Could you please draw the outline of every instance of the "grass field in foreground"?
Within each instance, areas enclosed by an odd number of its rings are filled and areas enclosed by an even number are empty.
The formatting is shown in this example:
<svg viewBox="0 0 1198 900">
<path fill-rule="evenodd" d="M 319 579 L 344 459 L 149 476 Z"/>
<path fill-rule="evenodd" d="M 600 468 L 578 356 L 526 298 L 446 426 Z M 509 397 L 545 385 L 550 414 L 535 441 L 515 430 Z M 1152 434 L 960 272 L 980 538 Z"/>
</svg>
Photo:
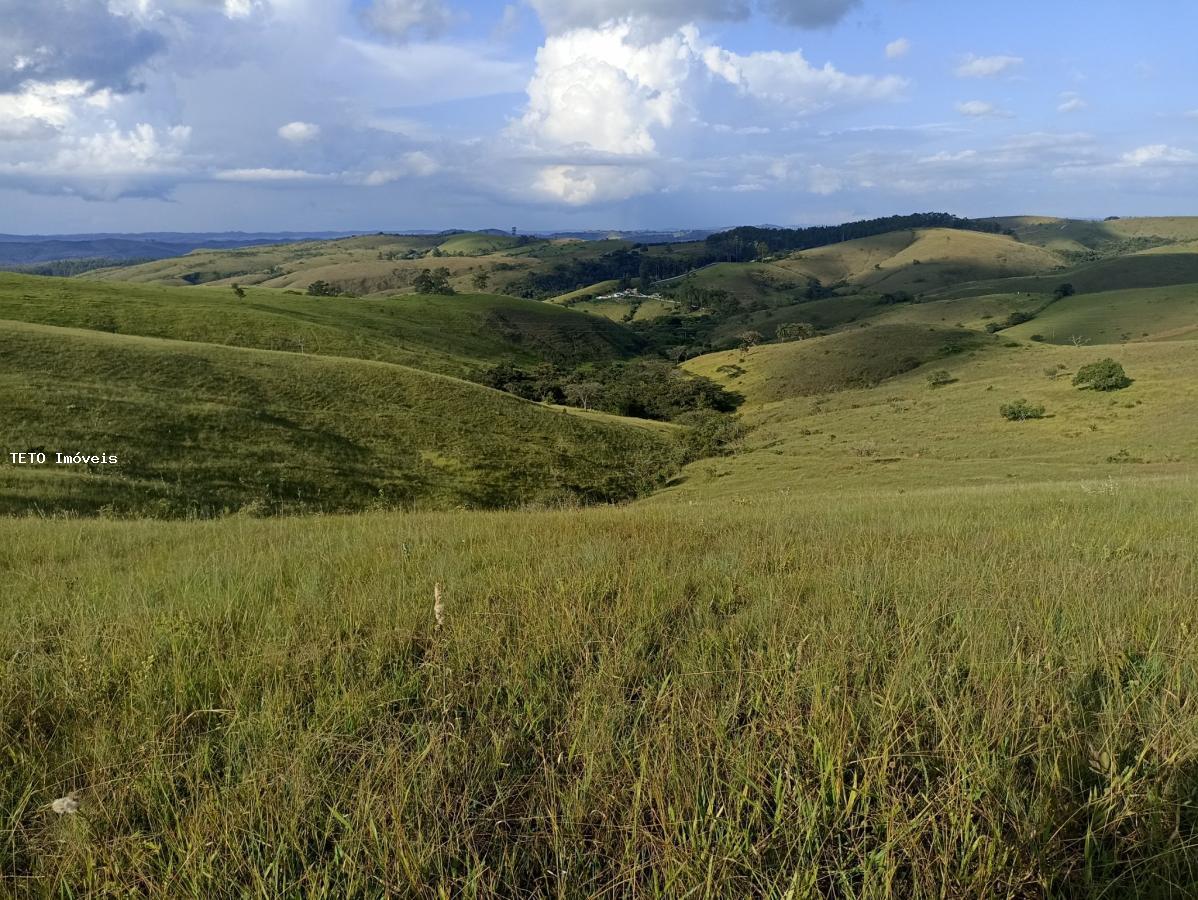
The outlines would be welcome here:
<svg viewBox="0 0 1198 900">
<path fill-rule="evenodd" d="M 856 500 L 685 505 L 535 514 L 453 513 L 163 524 L 9 520 L 0 524 L 0 745 L 0 892 L 71 896 L 342 897 L 1179 897 L 1198 881 L 1198 645 L 1196 641 L 1198 514 L 1192 480 L 889 493 Z M 445 584 L 446 627 L 433 629 L 433 583 Z M 55 817 L 50 801 L 78 791 L 79 814 Z"/>
</svg>

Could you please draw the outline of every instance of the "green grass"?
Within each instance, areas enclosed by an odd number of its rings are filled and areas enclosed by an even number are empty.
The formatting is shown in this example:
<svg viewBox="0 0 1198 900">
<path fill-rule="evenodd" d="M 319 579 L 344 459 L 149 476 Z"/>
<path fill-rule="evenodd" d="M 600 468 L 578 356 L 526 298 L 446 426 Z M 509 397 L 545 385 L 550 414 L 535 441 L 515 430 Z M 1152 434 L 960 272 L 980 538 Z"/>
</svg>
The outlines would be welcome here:
<svg viewBox="0 0 1198 900">
<path fill-rule="evenodd" d="M 1179 476 L 1194 473 L 1198 462 L 1198 420 L 1192 414 L 1192 398 L 1198 388 L 1198 358 L 1192 342 L 1136 343 L 1117 348 L 1055 346 L 1030 342 L 1007 348 L 999 337 L 986 349 L 940 358 L 871 387 L 784 398 L 787 392 L 804 393 L 808 371 L 818 370 L 817 345 L 840 335 L 797 344 L 758 347 L 731 363 L 746 370 L 729 384 L 746 396 L 743 419 L 753 429 L 738 456 L 694 462 L 660 497 L 661 501 L 723 498 L 727 502 L 749 502 L 768 496 L 844 495 L 953 486 L 1078 482 L 1094 479 Z M 1135 381 L 1129 389 L 1108 394 L 1079 390 L 1070 383 L 1078 367 L 1112 355 Z M 1047 408 L 1047 419 L 1013 424 L 999 416 L 1000 405 L 1022 398 Z M 707 356 L 686 363 L 692 371 L 724 379 Z M 947 369 L 955 383 L 936 388 L 928 386 L 929 373 Z M 829 355 L 828 365 L 843 365 Z"/>
<path fill-rule="evenodd" d="M 0 446 L 11 452 L 43 447 L 52 462 L 46 467 L 0 466 L 0 513 L 57 512 L 135 514 L 161 516 L 202 515 L 245 509 L 263 513 L 441 506 L 498 507 L 526 504 L 625 500 L 649 488 L 673 463 L 673 438 L 659 426 L 555 410 L 469 383 L 392 364 L 333 357 L 242 349 L 5 321 L 0 346 Z M 121 463 L 114 468 L 53 466 L 54 452 L 116 455 Z"/>
<path fill-rule="evenodd" d="M 732 898 L 1183 897 L 1198 886 L 1197 564 L 1198 376 L 1190 254 L 1182 245 L 1035 276 L 960 282 L 997 272 L 1037 271 L 1056 256 L 1031 245 L 955 232 L 827 248 L 781 261 L 697 273 L 785 304 L 814 262 L 862 281 L 922 277 L 949 285 L 925 303 L 881 306 L 867 283 L 825 300 L 753 310 L 721 325 L 714 340 L 803 320 L 833 333 L 806 341 L 700 356 L 685 366 L 742 392 L 744 436 L 723 455 L 678 468 L 677 427 L 536 405 L 417 367 L 452 374 L 501 359 L 616 358 L 637 351 L 626 330 L 595 315 L 492 296 L 320 300 L 254 287 L 243 302 L 222 287 L 184 289 L 0 277 L 0 515 L 0 558 L 0 894 L 27 896 Z M 321 270 L 369 280 L 383 236 L 293 259 L 295 284 Z M 118 469 L 13 466 L 6 453 L 34 447 L 120 455 Z M 1134 381 L 1111 394 L 1076 388 L 1072 374 L 1110 355 Z M 526 267 L 628 245 L 543 243 L 511 250 Z M 1082 292 L 995 337 L 984 326 L 1041 305 L 1065 279 Z M 998 407 L 1021 398 L 1047 409 L 1043 420 L 1006 422 Z M 1030 342 L 1049 328 L 1119 347 Z M 459 284 L 501 256 L 449 260 Z M 237 513 L 198 521 L 107 521 L 109 514 L 174 517 Z M 75 791 L 80 813 L 57 817 L 49 804 Z M 341 510 L 360 514 L 258 517 L 257 513 Z M 443 585 L 444 627 L 436 628 L 432 597 Z M 621 507 L 558 508 L 642 497 Z"/>
<path fill-rule="evenodd" d="M 930 300 L 1015 292 L 1050 293 L 1060 284 L 1071 283 L 1078 293 L 1096 293 L 1137 288 L 1151 288 L 1198 283 L 1198 253 L 1186 246 L 1100 260 L 1057 271 L 1050 274 L 984 280 L 955 285 L 929 292 Z"/>
<path fill-rule="evenodd" d="M 759 403 L 837 391 L 876 384 L 944 355 L 987 343 L 985 336 L 959 329 L 943 329 L 912 325 L 880 325 L 852 328 L 833 334 L 801 341 L 761 345 L 748 350 L 731 350 L 697 357 L 684 364 L 688 371 L 717 381 Z"/>
<path fill-rule="evenodd" d="M 1097 345 L 1133 341 L 1188 340 L 1198 339 L 1198 283 L 1174 286 L 1094 293 L 1072 296 L 1056 302 L 1034 320 L 1007 330 L 1003 334 L 1025 339 L 1039 333 L 1049 343 L 1066 344 L 1078 339 Z"/>
<path fill-rule="evenodd" d="M 483 364 L 509 359 L 524 363 L 547 361 L 569 364 L 592 360 L 628 357 L 639 349 L 638 340 L 620 326 L 548 304 L 494 295 L 406 296 L 381 300 L 297 296 L 279 291 L 248 288 L 246 299 L 238 299 L 229 288 L 176 288 L 106 284 L 72 279 L 49 279 L 0 273 L 0 318 L 126 334 L 391 362 L 461 376 Z"/>
<path fill-rule="evenodd" d="M 438 245 L 440 250 L 446 253 L 464 253 L 470 255 L 479 255 L 512 249 L 520 246 L 520 238 L 508 235 L 498 235 L 478 233 L 465 233 L 452 236 Z"/>
<path fill-rule="evenodd" d="M 5 763 L 0 769 L 0 879 L 13 894 L 92 896 L 314 897 L 891 897 L 1184 896 L 1198 879 L 1198 722 L 1191 696 L 1198 670 L 1195 630 L 1197 515 L 1192 481 L 1085 490 L 1079 486 L 895 493 L 818 504 L 798 500 L 525 514 L 456 513 L 177 524 L 8 521 L 0 548 L 0 704 Z M 445 584 L 445 628 L 433 629 L 433 583 Z M 48 805 L 76 790 L 79 814 L 57 818 Z"/>
<path fill-rule="evenodd" d="M 593 284 L 587 287 L 552 297 L 549 302 L 564 305 L 572 305 L 571 301 L 592 299 L 597 296 L 614 292 L 618 289 L 620 282 L 616 280 L 608 280 Z"/>
</svg>

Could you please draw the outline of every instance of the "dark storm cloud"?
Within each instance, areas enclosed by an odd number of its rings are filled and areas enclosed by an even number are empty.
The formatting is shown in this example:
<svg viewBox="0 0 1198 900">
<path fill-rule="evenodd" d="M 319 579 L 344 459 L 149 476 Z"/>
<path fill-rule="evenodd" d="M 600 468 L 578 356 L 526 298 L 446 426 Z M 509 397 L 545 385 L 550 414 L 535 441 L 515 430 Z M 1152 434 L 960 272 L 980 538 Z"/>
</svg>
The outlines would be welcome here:
<svg viewBox="0 0 1198 900">
<path fill-rule="evenodd" d="M 140 26 L 133 18 L 112 13 L 102 0 L 0 0 L 0 93 L 9 92 L 27 80 L 50 81 L 70 79 L 94 82 L 95 87 L 125 92 L 136 87 L 135 70 L 163 48 L 165 42 L 161 36 Z"/>
</svg>

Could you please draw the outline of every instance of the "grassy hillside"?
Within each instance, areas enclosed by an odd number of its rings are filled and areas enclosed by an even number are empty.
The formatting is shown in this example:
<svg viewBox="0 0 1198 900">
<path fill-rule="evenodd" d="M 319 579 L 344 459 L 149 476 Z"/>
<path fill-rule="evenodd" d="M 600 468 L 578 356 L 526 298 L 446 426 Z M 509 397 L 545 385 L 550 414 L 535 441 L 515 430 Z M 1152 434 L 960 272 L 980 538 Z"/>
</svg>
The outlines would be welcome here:
<svg viewBox="0 0 1198 900">
<path fill-rule="evenodd" d="M 521 246 L 522 240 L 516 236 L 470 232 L 454 235 L 437 245 L 442 252 L 450 254 L 461 253 L 469 255 L 478 255 L 507 250 Z M 522 242 L 527 243 L 527 238 Z"/>
<path fill-rule="evenodd" d="M 1047 343 L 1066 344 L 1079 339 L 1096 345 L 1131 341 L 1198 340 L 1198 285 L 1180 285 L 1171 287 L 1104 292 L 1072 296 L 1056 302 L 1034 320 L 1007 330 L 1004 334 L 1024 338 L 1039 333 Z"/>
<path fill-rule="evenodd" d="M 508 359 L 523 363 L 547 361 L 566 363 L 626 357 L 639 349 L 638 339 L 617 325 L 549 304 L 491 295 L 412 295 L 381 300 L 296 296 L 277 291 L 249 288 L 245 299 L 238 299 L 230 289 L 111 285 L 70 279 L 50 279 L 0 274 L 0 318 L 126 334 L 392 362 L 460 376 L 483 364 Z"/>
<path fill-rule="evenodd" d="M 450 270 L 454 287 L 468 291 L 474 275 L 486 272 L 498 286 L 537 265 L 537 260 L 512 258 L 500 254 L 477 259 L 484 250 L 482 238 L 495 243 L 507 243 L 513 239 L 474 235 L 438 236 L 405 236 L 379 235 L 373 236 L 226 251 L 198 251 L 178 258 L 88 274 L 102 280 L 175 286 L 244 284 L 304 291 L 315 281 L 324 281 L 343 291 L 360 295 L 407 291 L 422 269 L 444 267 Z M 454 252 L 468 253 L 468 258 L 446 255 L 433 256 L 434 247 L 456 243 Z"/>
<path fill-rule="evenodd" d="M 911 325 L 883 325 L 852 329 L 808 340 L 758 346 L 748 350 L 734 350 L 700 356 L 685 363 L 685 368 L 692 373 L 710 378 L 743 394 L 754 404 L 877 384 L 934 359 L 982 346 L 989 341 L 984 336 L 958 329 L 942 329 Z"/>
<path fill-rule="evenodd" d="M 1100 250 L 1145 240 L 1174 241 L 1198 241 L 1198 217 L 1140 217 L 1122 218 L 1099 221 L 1030 216 L 993 219 L 1004 227 L 1013 230 L 1022 241 L 1054 250 L 1075 252 L 1089 250 Z"/>
<path fill-rule="evenodd" d="M 1198 253 L 1189 247 L 1182 245 L 1089 262 L 1055 271 L 1045 275 L 982 280 L 953 285 L 928 293 L 929 299 L 938 299 L 1010 292 L 1050 293 L 1061 283 L 1071 283 L 1079 294 L 1138 288 L 1149 288 L 1198 283 Z"/>
<path fill-rule="evenodd" d="M 1198 878 L 1191 849 L 1198 838 L 1193 597 L 1198 596 L 1198 518 L 1192 481 L 1167 481 L 1088 491 L 1077 485 L 927 491 L 558 513 L 394 515 L 200 523 L 8 522 L 0 549 L 0 673 L 1 807 L 0 890 L 32 894 L 245 897 L 465 896 L 658 897 L 1178 897 Z M 433 583 L 444 584 L 444 628 L 433 628 Z M 78 815 L 54 816 L 49 804 L 76 791 Z"/>
<path fill-rule="evenodd" d="M 820 343 L 847 339 L 853 332 L 790 345 L 762 346 L 743 355 L 717 354 L 687 362 L 690 370 L 719 377 L 718 365 L 735 365 L 746 371 L 731 383 L 748 398 L 743 417 L 752 430 L 739 456 L 691 464 L 661 499 L 723 499 L 941 487 L 1159 477 L 1192 473 L 1198 466 L 1198 421 L 1191 412 L 1194 385 L 1198 383 L 1198 355 L 1193 342 L 1135 343 L 1116 348 L 1057 346 L 1027 342 L 1011 348 L 998 339 L 989 349 L 941 358 L 868 388 L 833 391 L 834 384 L 818 395 L 784 399 L 787 392 L 809 393 L 812 378 L 831 380 L 814 357 Z M 1113 355 L 1135 381 L 1129 389 L 1110 393 L 1081 390 L 1070 383 L 1079 366 Z M 999 406 L 1021 398 L 1046 406 L 1046 419 L 1009 423 L 999 415 Z M 928 384 L 928 375 L 936 370 L 947 370 L 954 382 L 937 388 Z M 828 356 L 829 373 L 853 370 L 835 356 Z M 861 368 L 870 364 L 869 347 L 855 356 Z M 860 332 L 883 334 L 881 325 Z M 797 363 L 784 369 L 779 360 Z"/>
<path fill-rule="evenodd" d="M 743 300 L 626 327 L 580 308 L 483 295 L 310 298 L 273 288 L 175 287 L 0 277 L 0 510 L 0 609 L 0 894 L 22 896 L 736 898 L 1186 897 L 1198 886 L 1198 649 L 1193 638 L 1198 587 L 1198 267 L 1187 222 L 1078 223 L 1004 219 L 1032 241 L 961 231 L 899 232 L 758 263 L 713 265 L 685 277 Z M 502 360 L 598 363 L 568 374 L 609 377 L 604 361 L 657 350 L 743 395 L 738 423 L 704 409 L 683 413 L 690 429 L 532 403 L 447 376 Z M 627 242 L 537 242 L 490 251 L 486 234 L 314 246 L 267 280 L 407 278 L 370 269 L 446 264 L 461 285 L 483 266 L 496 281 L 617 250 L 636 261 Z M 8 452 L 36 449 L 119 456 L 119 465 L 16 466 Z M 1078 370 L 1109 355 L 1125 366 L 1131 385 L 1105 394 L 1073 385 Z M 657 356 L 644 379 L 570 386 L 596 391 L 691 390 Z M 810 322 L 826 335 L 705 354 L 789 322 Z M 378 260 L 452 242 L 476 256 Z M 554 290 L 598 280 L 597 267 L 572 266 Z M 999 408 L 1022 399 L 1044 416 L 1010 422 Z M 107 521 L 111 516 L 180 517 L 229 513 L 196 521 Z M 988 335 L 1013 313 L 1035 313 L 1035 320 Z M 809 276 L 839 286 L 833 295 L 805 289 Z M 54 812 L 62 797 L 79 801 L 76 814 Z M 681 466 L 681 446 L 707 457 Z M 1078 294 L 1049 303 L 1066 280 Z"/>
<path fill-rule="evenodd" d="M 671 463 L 672 439 L 661 427 L 594 415 L 568 414 L 461 381 L 386 363 L 223 347 L 5 321 L 0 356 L 0 445 L 11 451 L 42 448 L 54 463 L 54 452 L 117 455 L 119 466 L 0 466 L 0 513 L 68 510 L 92 515 L 103 508 L 149 515 L 207 514 L 246 507 L 260 512 L 361 509 L 372 505 L 497 507 L 533 502 L 622 500 L 648 488 Z"/>
</svg>

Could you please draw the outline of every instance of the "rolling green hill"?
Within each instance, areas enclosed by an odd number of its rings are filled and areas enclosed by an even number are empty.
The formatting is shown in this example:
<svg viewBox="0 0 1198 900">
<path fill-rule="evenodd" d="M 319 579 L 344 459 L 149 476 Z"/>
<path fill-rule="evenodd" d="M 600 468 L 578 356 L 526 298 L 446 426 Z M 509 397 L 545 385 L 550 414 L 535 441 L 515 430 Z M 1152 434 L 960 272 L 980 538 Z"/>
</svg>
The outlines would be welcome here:
<svg viewBox="0 0 1198 900">
<path fill-rule="evenodd" d="M 942 357 L 866 388 L 848 387 L 857 371 L 851 363 L 818 353 L 819 343 L 856 337 L 852 332 L 798 343 L 757 347 L 745 354 L 717 354 L 688 361 L 689 370 L 728 380 L 748 398 L 742 418 L 753 429 L 737 457 L 696 462 L 656 501 L 766 496 L 804 496 L 825 492 L 932 489 L 949 487 L 1144 478 L 1192 474 L 1198 470 L 1198 420 L 1191 413 L 1194 386 L 1198 383 L 1198 354 L 1193 341 L 1131 343 L 1117 348 L 1058 346 L 1029 342 L 1010 347 L 995 338 L 987 349 Z M 1134 383 L 1130 388 L 1108 394 L 1074 388 L 1070 378 L 1079 366 L 1112 355 L 1125 366 Z M 1022 398 L 1047 406 L 1046 419 L 1009 423 L 998 414 L 1000 405 Z M 872 365 L 870 354 L 885 351 L 885 343 L 853 347 L 857 368 Z M 929 373 L 946 369 L 952 382 L 938 388 L 928 384 Z M 886 333 L 881 325 L 862 330 L 862 339 Z M 730 364 L 744 370 L 742 374 L 719 368 Z"/>
<path fill-rule="evenodd" d="M 667 427 L 549 408 L 465 382 L 396 365 L 363 360 L 237 348 L 6 321 L 0 329 L 0 446 L 14 450 L 41 448 L 54 460 L 54 452 L 117 455 L 118 467 L 0 467 L 0 513 L 67 510 L 88 514 L 208 515 L 223 511 L 338 511 L 380 506 L 442 506 L 499 507 L 535 502 L 622 501 L 648 488 L 671 463 L 672 445 Z"/>
<path fill-rule="evenodd" d="M 960 329 L 947 329 L 913 325 L 879 325 L 854 328 L 807 340 L 758 346 L 747 350 L 734 350 L 700 356 L 683 364 L 687 371 L 710 378 L 743 394 L 755 404 L 878 384 L 931 360 L 981 347 L 990 342 L 987 336 Z"/>
<path fill-rule="evenodd" d="M 1183 222 L 1075 223 L 1003 219 L 1044 244 L 979 233 L 894 233 L 765 262 L 713 265 L 686 278 L 735 291 L 744 303 L 620 326 L 595 313 L 489 295 L 315 298 L 252 285 L 241 301 L 229 289 L 0 277 L 0 811 L 0 893 L 19 896 L 396 897 L 992 898 L 1189 897 L 1197 880 L 1198 717 L 1195 713 L 1198 510 L 1198 276 Z M 499 361 L 579 363 L 588 377 L 642 351 L 636 366 L 672 391 L 671 358 L 743 395 L 738 422 L 701 408 L 672 426 L 530 403 L 450 376 Z M 460 284 L 484 266 L 501 278 L 629 247 L 564 241 L 445 261 Z M 429 251 L 378 237 L 285 262 L 291 285 L 322 272 L 369 280 L 379 254 Z M 119 465 L 17 466 L 7 453 L 36 449 L 119 456 Z M 1124 365 L 1131 384 L 1109 393 L 1077 387 L 1073 375 L 1106 356 Z M 806 340 L 707 353 L 794 321 L 829 332 Z M 155 271 L 235 279 L 224 256 Z M 1022 398 L 1044 415 L 1011 422 L 999 408 Z M 678 438 L 705 454 L 683 467 Z M 1016 312 L 1036 319 L 989 335 Z M 810 276 L 838 291 L 801 291 Z M 1065 280 L 1079 293 L 1053 301 Z"/>
<path fill-rule="evenodd" d="M 991 220 L 1013 231 L 1021 241 L 1054 250 L 1071 252 L 1124 250 L 1137 246 L 1137 242 L 1181 242 L 1198 240 L 1198 217 L 1143 217 L 1117 218 L 1100 221 L 1037 216 L 998 217 Z"/>
<path fill-rule="evenodd" d="M 1065 298 L 1054 303 L 1034 320 L 1004 331 L 1005 335 L 1023 339 L 1039 334 L 1047 343 L 1064 344 L 1078 340 L 1095 344 L 1109 344 L 1133 341 L 1170 341 L 1198 339 L 1198 283 L 1174 286 L 1081 294 Z"/>
<path fill-rule="evenodd" d="M 617 324 L 548 304 L 491 295 L 411 295 L 383 300 L 296 296 L 279 291 L 249 288 L 245 299 L 238 299 L 229 288 L 179 288 L 102 284 L 72 279 L 49 279 L 0 273 L 0 318 L 117 333 L 256 348 L 380 360 L 460 376 L 483 364 L 509 359 L 522 363 L 550 362 L 569 363 L 627 357 L 640 349 L 638 339 Z"/>
</svg>

